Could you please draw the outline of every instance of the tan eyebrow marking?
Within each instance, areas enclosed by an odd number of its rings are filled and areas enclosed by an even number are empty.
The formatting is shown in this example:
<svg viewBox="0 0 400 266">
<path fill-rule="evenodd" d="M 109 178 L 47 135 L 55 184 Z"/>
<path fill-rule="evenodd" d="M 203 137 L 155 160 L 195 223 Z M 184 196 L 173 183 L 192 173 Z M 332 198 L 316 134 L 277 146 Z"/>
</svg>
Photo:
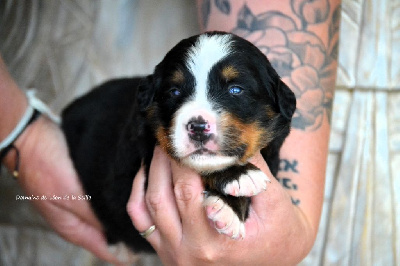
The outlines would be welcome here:
<svg viewBox="0 0 400 266">
<path fill-rule="evenodd" d="M 228 65 L 223 68 L 221 73 L 224 79 L 229 80 L 227 81 L 234 79 L 238 77 L 239 73 L 239 71 L 234 67 L 230 65 Z"/>
<path fill-rule="evenodd" d="M 267 107 L 266 105 L 266 112 L 267 116 L 269 119 L 273 119 L 277 114 L 269 104 Z"/>
<path fill-rule="evenodd" d="M 185 80 L 185 78 L 183 72 L 181 70 L 178 70 L 174 71 L 174 72 L 172 76 L 171 81 L 177 84 L 183 84 Z"/>
</svg>

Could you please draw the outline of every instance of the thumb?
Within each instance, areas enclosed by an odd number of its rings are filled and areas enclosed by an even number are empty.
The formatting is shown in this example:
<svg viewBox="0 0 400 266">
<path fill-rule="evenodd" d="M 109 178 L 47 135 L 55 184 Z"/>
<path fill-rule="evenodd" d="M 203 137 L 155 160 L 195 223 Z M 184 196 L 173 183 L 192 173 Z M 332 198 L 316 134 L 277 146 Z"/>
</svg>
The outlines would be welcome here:
<svg viewBox="0 0 400 266">
<path fill-rule="evenodd" d="M 203 205 L 204 194 L 203 193 L 204 188 L 200 177 L 194 170 L 180 165 L 174 161 L 171 162 L 171 167 L 173 175 L 174 191 L 178 209 L 182 222 L 183 231 L 189 236 L 198 241 L 205 238 L 210 239 L 211 235 L 216 233 L 216 231 L 212 229 L 206 216 Z"/>
<path fill-rule="evenodd" d="M 275 176 L 273 176 L 267 164 L 262 156 L 260 152 L 259 152 L 250 159 L 250 163 L 254 164 L 256 166 L 265 174 L 266 174 L 270 181 L 267 185 L 267 189 L 257 195 L 252 197 L 252 205 L 251 203 L 252 208 L 258 216 L 262 219 L 267 218 L 267 212 L 269 216 L 271 213 L 271 208 L 275 208 L 276 203 L 284 197 L 289 197 L 289 196 L 278 181 Z"/>
</svg>

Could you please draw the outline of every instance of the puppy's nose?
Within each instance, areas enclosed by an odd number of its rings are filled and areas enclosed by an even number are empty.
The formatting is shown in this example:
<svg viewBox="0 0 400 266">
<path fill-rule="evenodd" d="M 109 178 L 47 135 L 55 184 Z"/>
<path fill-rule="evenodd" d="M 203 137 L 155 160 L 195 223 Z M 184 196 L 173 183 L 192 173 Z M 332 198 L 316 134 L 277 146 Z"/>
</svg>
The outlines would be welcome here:
<svg viewBox="0 0 400 266">
<path fill-rule="evenodd" d="M 196 121 L 190 121 L 187 126 L 188 130 L 192 133 L 201 133 L 209 131 L 210 127 L 210 125 L 205 121 L 200 121 L 194 120 Z"/>
<path fill-rule="evenodd" d="M 202 119 L 194 119 L 196 120 L 191 120 L 187 125 L 187 129 L 189 133 L 189 137 L 194 140 L 203 142 L 209 139 L 211 135 L 209 132 L 210 132 L 210 126 L 208 122 Z"/>
</svg>

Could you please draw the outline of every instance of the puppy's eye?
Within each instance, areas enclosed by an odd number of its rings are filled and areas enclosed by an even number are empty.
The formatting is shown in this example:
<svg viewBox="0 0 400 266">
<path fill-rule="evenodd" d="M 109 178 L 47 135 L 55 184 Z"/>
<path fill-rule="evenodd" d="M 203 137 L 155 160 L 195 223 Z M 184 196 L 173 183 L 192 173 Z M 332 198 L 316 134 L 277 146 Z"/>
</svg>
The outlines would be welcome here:
<svg viewBox="0 0 400 266">
<path fill-rule="evenodd" d="M 237 86 L 233 86 L 229 88 L 229 93 L 233 95 L 238 95 L 242 93 L 243 92 L 243 88 Z"/>
<path fill-rule="evenodd" d="M 169 91 L 169 95 L 172 97 L 176 97 L 180 95 L 181 93 L 181 91 L 179 89 L 175 88 L 171 88 Z"/>
</svg>

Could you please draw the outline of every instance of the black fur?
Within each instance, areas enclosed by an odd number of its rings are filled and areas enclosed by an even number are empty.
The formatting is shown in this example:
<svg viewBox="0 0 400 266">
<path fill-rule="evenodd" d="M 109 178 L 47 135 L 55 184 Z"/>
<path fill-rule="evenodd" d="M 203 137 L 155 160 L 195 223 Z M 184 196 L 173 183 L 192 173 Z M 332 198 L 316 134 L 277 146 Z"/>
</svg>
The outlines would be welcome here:
<svg viewBox="0 0 400 266">
<path fill-rule="evenodd" d="M 148 172 L 154 147 L 158 141 L 154 133 L 162 127 L 169 134 L 173 116 L 189 96 L 193 93 L 195 81 L 185 64 L 187 50 L 194 46 L 199 36 L 194 36 L 182 41 L 170 51 L 156 68 L 153 74 L 145 78 L 130 78 L 114 80 L 107 82 L 75 101 L 64 110 L 62 128 L 65 133 L 71 156 L 86 193 L 90 195 L 92 207 L 104 226 L 109 243 L 124 242 L 135 251 L 152 251 L 151 247 L 136 231 L 126 211 L 126 205 L 130 195 L 133 180 L 143 161 Z M 259 147 L 274 176 L 277 172 L 279 164 L 279 150 L 290 129 L 291 118 L 294 112 L 296 101 L 293 93 L 281 80 L 267 59 L 254 45 L 236 36 L 232 36 L 232 54 L 214 66 L 211 70 L 208 79 L 213 88 L 209 90 L 209 94 L 219 107 L 218 111 L 230 113 L 244 124 L 256 123 L 264 129 L 266 135 L 271 136 L 268 142 Z M 248 216 L 250 198 L 226 195 L 221 191 L 228 182 L 238 178 L 248 170 L 259 169 L 248 163 L 243 165 L 234 165 L 225 169 L 207 173 L 200 173 L 209 195 L 218 195 L 233 208 L 243 222 Z M 224 150 L 226 155 L 238 154 L 243 157 L 248 147 L 247 143 L 239 143 L 233 138 L 228 141 Z M 232 81 L 223 80 L 219 74 L 225 65 L 233 65 L 240 73 L 239 77 Z M 226 88 L 232 84 L 239 85 L 247 90 L 239 96 L 228 95 Z M 184 82 L 176 85 L 170 77 L 177 69 L 184 75 Z M 267 105 L 277 114 L 273 117 L 267 117 L 265 110 Z M 170 148 L 164 148 L 173 159 L 180 160 Z M 180 93 L 177 97 L 172 90 L 178 87 Z M 233 127 L 231 134 L 241 134 Z M 210 36 L 225 33 L 213 32 Z"/>
<path fill-rule="evenodd" d="M 126 205 L 129 198 L 133 180 L 141 165 L 143 157 L 149 166 L 152 155 L 152 148 L 155 144 L 155 139 L 147 136 L 149 129 L 144 119 L 138 111 L 139 107 L 136 101 L 140 82 L 142 82 L 140 78 L 129 78 L 109 81 L 94 89 L 90 93 L 75 101 L 64 110 L 62 116 L 62 128 L 65 133 L 71 157 L 87 194 L 91 196 L 91 205 L 104 227 L 109 243 L 112 244 L 123 241 L 136 251 L 149 251 L 153 250 L 147 241 L 141 237 L 135 229 L 126 211 Z"/>
</svg>

